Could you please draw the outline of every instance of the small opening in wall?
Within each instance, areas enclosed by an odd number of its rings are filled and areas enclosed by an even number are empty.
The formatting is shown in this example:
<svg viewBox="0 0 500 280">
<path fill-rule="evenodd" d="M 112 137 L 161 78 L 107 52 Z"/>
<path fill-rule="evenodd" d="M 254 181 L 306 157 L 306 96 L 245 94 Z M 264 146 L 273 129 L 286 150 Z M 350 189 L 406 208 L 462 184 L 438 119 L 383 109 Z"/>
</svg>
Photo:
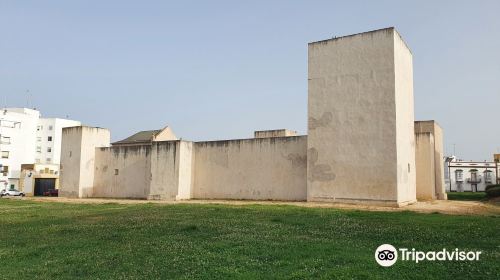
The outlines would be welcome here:
<svg viewBox="0 0 500 280">
<path fill-rule="evenodd" d="M 408 173 L 410 173 L 410 163 L 408 163 Z"/>
<path fill-rule="evenodd" d="M 117 169 L 115 169 L 114 172 L 115 175 L 119 175 L 119 170 Z"/>
<path fill-rule="evenodd" d="M 72 151 L 69 152 L 69 157 L 72 157 Z"/>
</svg>

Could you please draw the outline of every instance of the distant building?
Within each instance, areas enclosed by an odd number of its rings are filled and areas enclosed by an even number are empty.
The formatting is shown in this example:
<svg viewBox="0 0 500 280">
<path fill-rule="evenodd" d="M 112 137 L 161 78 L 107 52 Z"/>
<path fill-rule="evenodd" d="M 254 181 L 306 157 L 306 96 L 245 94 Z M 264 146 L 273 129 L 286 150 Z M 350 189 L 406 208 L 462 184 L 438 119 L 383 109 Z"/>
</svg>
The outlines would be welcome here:
<svg viewBox="0 0 500 280">
<path fill-rule="evenodd" d="M 42 118 L 39 111 L 26 108 L 2 108 L 0 112 L 0 149 L 1 153 L 0 162 L 0 189 L 9 188 L 20 188 L 21 168 L 22 164 L 54 164 L 58 165 L 60 162 L 60 155 L 62 134 L 62 128 L 81 125 L 81 122 L 56 118 Z"/>
<path fill-rule="evenodd" d="M 131 146 L 149 144 L 153 142 L 164 141 L 169 141 L 178 140 L 173 132 L 170 127 L 167 126 L 162 129 L 156 130 L 141 131 L 125 139 L 112 143 L 113 146 Z"/>
<path fill-rule="evenodd" d="M 485 191 L 486 186 L 497 183 L 499 176 L 499 170 L 498 163 L 494 161 L 492 162 L 482 162 L 464 161 L 452 156 L 451 157 L 447 157 L 445 161 L 447 172 L 445 172 L 445 182 L 447 191 L 452 192 L 472 192 Z"/>
</svg>

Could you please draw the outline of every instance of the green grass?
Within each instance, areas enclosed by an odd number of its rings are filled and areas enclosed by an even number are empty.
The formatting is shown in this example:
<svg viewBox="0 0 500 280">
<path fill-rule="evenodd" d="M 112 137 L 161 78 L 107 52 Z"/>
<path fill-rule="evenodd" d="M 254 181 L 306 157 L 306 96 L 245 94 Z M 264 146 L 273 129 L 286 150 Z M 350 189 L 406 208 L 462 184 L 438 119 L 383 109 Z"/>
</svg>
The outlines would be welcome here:
<svg viewBox="0 0 500 280">
<path fill-rule="evenodd" d="M 448 199 L 451 200 L 471 201 L 477 201 L 486 200 L 486 193 L 484 192 L 448 192 Z"/>
<path fill-rule="evenodd" d="M 141 204 L 130 205 L 108 204 L 69 204 L 0 199 L 0 278 L 11 279 L 64 279 L 89 278 L 112 279 L 132 278 L 153 279 L 163 278 L 200 279 L 243 279 L 268 278 L 309 279 L 319 278 L 398 279 L 500 279 L 500 218 L 484 216 L 456 216 L 437 214 L 419 214 L 411 212 L 371 212 L 286 206 L 249 205 L 245 206 L 184 204 L 178 205 Z M 384 268 L 377 265 L 374 259 L 374 250 L 383 243 L 426 251 L 458 248 L 484 251 L 479 262 L 398 262 L 392 267 Z"/>
</svg>

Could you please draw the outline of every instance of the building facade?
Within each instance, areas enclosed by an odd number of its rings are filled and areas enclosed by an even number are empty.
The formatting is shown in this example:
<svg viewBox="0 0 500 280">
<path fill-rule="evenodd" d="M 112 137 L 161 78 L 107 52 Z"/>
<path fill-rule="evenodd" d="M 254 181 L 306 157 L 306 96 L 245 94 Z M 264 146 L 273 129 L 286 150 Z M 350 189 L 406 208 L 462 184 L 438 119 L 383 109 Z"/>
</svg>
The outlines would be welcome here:
<svg viewBox="0 0 500 280">
<path fill-rule="evenodd" d="M 38 123 L 36 134 L 36 146 L 35 163 L 42 164 L 60 164 L 61 151 L 62 129 L 68 127 L 78 126 L 82 124 L 78 121 L 56 118 L 41 118 Z"/>
<path fill-rule="evenodd" d="M 22 164 L 54 164 L 58 165 L 60 163 L 61 135 L 63 127 L 76 126 L 80 125 L 80 122 L 69 120 L 53 118 L 41 118 L 40 111 L 24 108 L 3 108 L 0 114 L 0 149 L 1 153 L 0 164 L 0 189 L 15 188 L 20 189 L 22 177 Z"/>
<path fill-rule="evenodd" d="M 415 202 L 419 187 L 426 188 L 422 193 L 430 193 L 430 199 L 446 199 L 442 192 L 443 165 L 441 131 L 433 128 L 429 133 L 433 138 L 418 150 L 428 156 L 418 157 L 419 164 L 417 169 L 416 160 L 415 134 L 424 132 L 414 128 L 412 54 L 394 27 L 309 44 L 308 136 L 297 136 L 295 132 L 287 130 L 261 131 L 255 132 L 255 138 L 199 142 L 157 138 L 158 131 L 144 131 L 110 145 L 108 129 L 81 126 L 63 129 L 63 143 L 61 158 L 61 195 L 71 197 L 101 197 L 175 200 L 186 199 L 234 199 L 316 201 L 341 202 L 399 206 Z M 424 176 L 432 179 L 417 185 L 416 176 Z"/>
<path fill-rule="evenodd" d="M 497 184 L 500 180 L 500 176 L 499 163 L 495 161 L 487 162 L 464 161 L 452 156 L 446 159 L 446 167 L 449 170 L 445 173 L 446 177 L 446 187 L 448 192 L 480 192 L 485 191 L 486 186 L 493 184 Z"/>
</svg>

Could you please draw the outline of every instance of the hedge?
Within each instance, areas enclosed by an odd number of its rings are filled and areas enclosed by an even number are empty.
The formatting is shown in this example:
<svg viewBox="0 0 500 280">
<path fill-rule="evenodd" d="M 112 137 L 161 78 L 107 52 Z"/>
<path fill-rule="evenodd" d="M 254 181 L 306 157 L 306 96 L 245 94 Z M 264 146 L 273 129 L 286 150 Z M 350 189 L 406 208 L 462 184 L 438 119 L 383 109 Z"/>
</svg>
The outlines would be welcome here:
<svg viewBox="0 0 500 280">
<path fill-rule="evenodd" d="M 498 185 L 488 185 L 485 190 L 488 197 L 499 197 L 500 195 L 500 185 L 496 184 Z"/>
</svg>

